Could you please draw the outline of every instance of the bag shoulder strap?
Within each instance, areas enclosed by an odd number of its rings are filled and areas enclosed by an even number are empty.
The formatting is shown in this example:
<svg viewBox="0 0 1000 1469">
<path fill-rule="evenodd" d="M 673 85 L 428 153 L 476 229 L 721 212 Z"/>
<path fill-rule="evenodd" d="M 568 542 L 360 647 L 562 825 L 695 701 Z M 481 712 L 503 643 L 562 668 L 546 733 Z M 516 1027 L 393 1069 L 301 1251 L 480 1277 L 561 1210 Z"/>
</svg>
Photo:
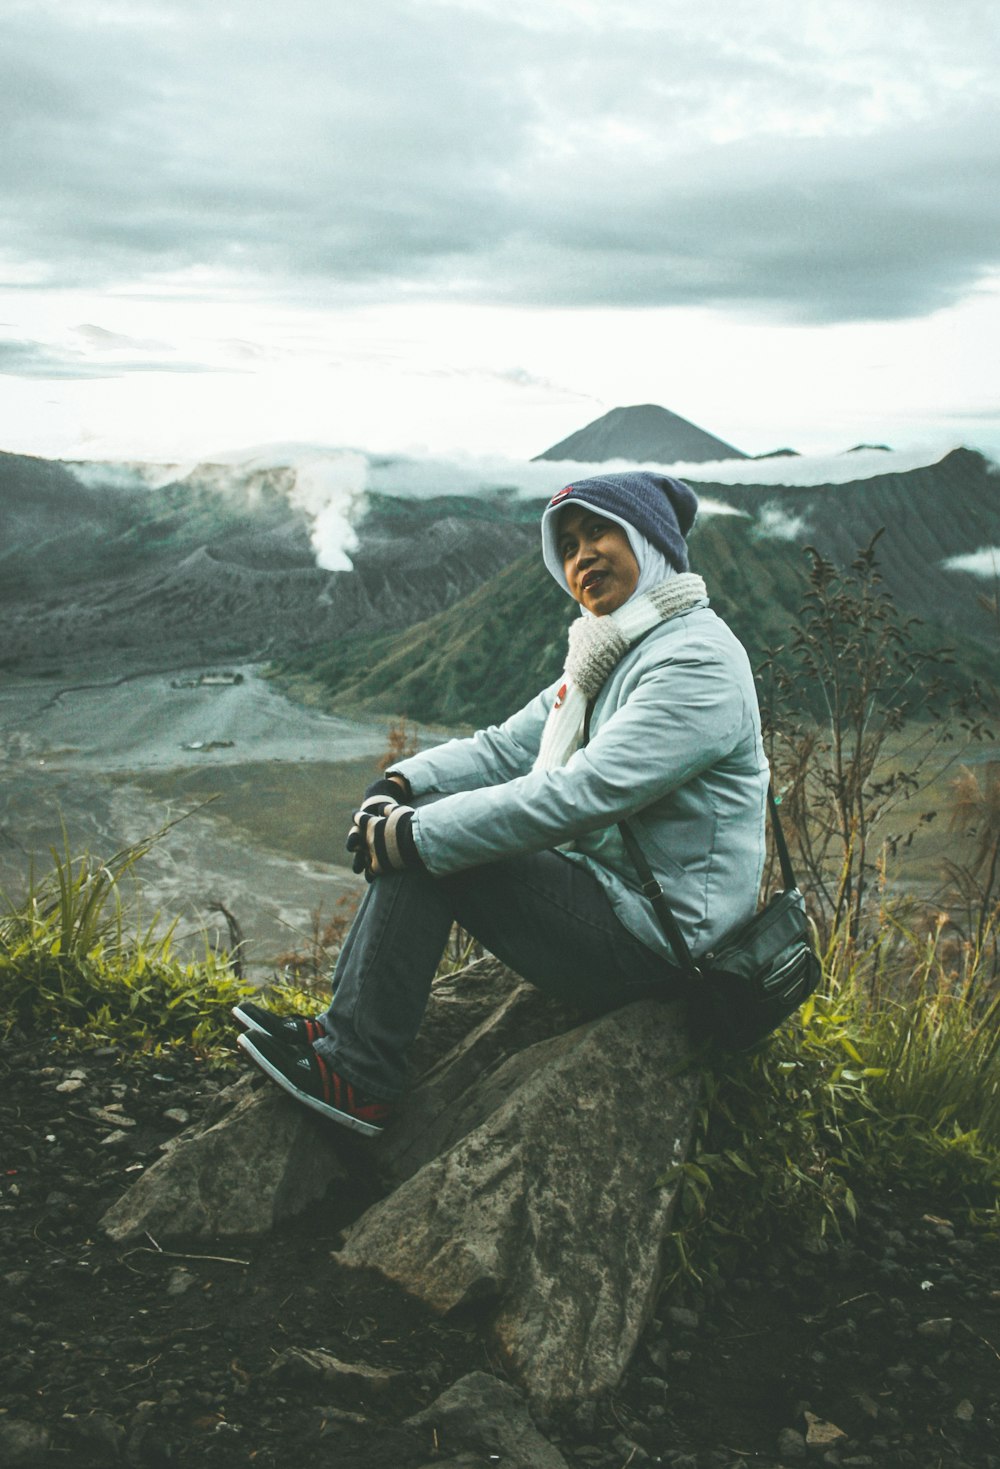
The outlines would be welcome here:
<svg viewBox="0 0 1000 1469">
<path fill-rule="evenodd" d="M 782 880 L 786 891 L 797 887 L 795 876 L 789 852 L 782 828 L 778 810 L 779 798 L 775 798 L 772 785 L 769 783 L 767 795 L 774 839 L 782 875 Z"/>
<path fill-rule="evenodd" d="M 650 902 L 679 964 L 689 977 L 698 978 L 699 972 L 680 928 L 659 882 L 652 870 L 627 820 L 622 820 L 618 825 L 626 850 L 639 878 L 641 891 Z M 778 804 L 769 783 L 768 792 L 768 807 L 783 881 L 786 891 L 796 887 L 795 876 L 777 808 Z"/>
<path fill-rule="evenodd" d="M 678 964 L 689 977 L 697 979 L 698 971 L 685 939 L 659 882 L 649 865 L 633 831 L 625 819 L 618 824 L 625 847 L 638 875 L 642 893 L 650 902 L 664 931 Z"/>
</svg>

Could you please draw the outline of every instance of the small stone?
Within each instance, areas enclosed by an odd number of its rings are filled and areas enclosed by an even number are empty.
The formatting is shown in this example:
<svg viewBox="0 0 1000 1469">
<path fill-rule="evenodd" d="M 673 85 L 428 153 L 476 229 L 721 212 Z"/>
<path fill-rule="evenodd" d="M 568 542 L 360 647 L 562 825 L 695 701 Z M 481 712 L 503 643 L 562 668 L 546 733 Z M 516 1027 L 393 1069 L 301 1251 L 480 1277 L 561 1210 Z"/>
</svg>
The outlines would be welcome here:
<svg viewBox="0 0 1000 1469">
<path fill-rule="evenodd" d="M 128 1140 L 128 1134 L 122 1130 L 118 1129 L 107 1134 L 100 1139 L 99 1145 L 105 1147 L 115 1147 L 119 1146 Z"/>
<path fill-rule="evenodd" d="M 171 1273 L 166 1288 L 167 1296 L 180 1296 L 196 1284 L 196 1276 L 183 1267 L 177 1267 Z"/>
<path fill-rule="evenodd" d="M 651 1345 L 648 1350 L 648 1355 L 654 1366 L 664 1372 L 668 1370 L 668 1366 L 672 1359 L 672 1355 L 668 1345 L 664 1342 L 658 1342 Z"/>
<path fill-rule="evenodd" d="M 908 1364 L 904 1362 L 900 1362 L 887 1369 L 887 1375 L 890 1380 L 899 1383 L 904 1383 L 913 1375 L 913 1368 Z"/>
<path fill-rule="evenodd" d="M 779 1458 L 783 1463 L 796 1463 L 805 1459 L 807 1455 L 806 1439 L 801 1433 L 792 1428 L 785 1428 L 780 1431 L 777 1441 L 777 1450 Z"/>
<path fill-rule="evenodd" d="M 486 1373 L 473 1372 L 458 1380 L 426 1408 L 406 1421 L 407 1427 L 440 1429 L 449 1444 L 457 1448 L 475 1450 L 502 1469 L 567 1469 L 566 1461 L 552 1443 L 545 1439 L 531 1420 L 522 1393 Z"/>
<path fill-rule="evenodd" d="M 186 1126 L 190 1120 L 190 1115 L 185 1109 L 178 1107 L 172 1107 L 165 1110 L 163 1114 L 164 1119 L 173 1123 L 179 1126 Z"/>
<path fill-rule="evenodd" d="M 328 1406 L 320 1409 L 321 1424 L 320 1431 L 325 1430 L 327 1423 L 349 1424 L 359 1426 L 365 1425 L 370 1421 L 362 1415 L 345 1409 L 332 1406 Z"/>
<path fill-rule="evenodd" d="M 279 1380 L 304 1383 L 320 1380 L 328 1386 L 339 1386 L 370 1393 L 381 1393 L 400 1383 L 406 1374 L 399 1371 L 372 1367 L 366 1364 L 345 1362 L 320 1349 L 292 1348 L 285 1349 L 268 1369 L 268 1374 Z"/>
<path fill-rule="evenodd" d="M 640 1445 L 623 1434 L 618 1434 L 612 1441 L 612 1446 L 617 1453 L 622 1456 L 623 1461 L 631 1466 L 637 1466 L 649 1464 L 649 1455 Z"/>
<path fill-rule="evenodd" d="M 699 1324 L 699 1318 L 697 1312 L 681 1307 L 671 1307 L 668 1312 L 669 1321 L 675 1326 L 685 1330 L 696 1330 Z"/>
<path fill-rule="evenodd" d="M 108 1414 L 101 1412 L 95 1412 L 82 1416 L 64 1415 L 63 1421 L 70 1424 L 74 1433 L 81 1441 L 95 1449 L 105 1450 L 109 1461 L 117 1458 L 126 1437 L 126 1430 Z"/>
<path fill-rule="evenodd" d="M 89 1109 L 89 1113 L 95 1120 L 102 1121 L 114 1127 L 123 1128 L 131 1128 L 137 1125 L 135 1120 L 125 1115 L 119 1104 L 114 1104 L 107 1107 L 93 1107 Z"/>
<path fill-rule="evenodd" d="M 975 1411 L 974 1406 L 968 1399 L 964 1399 L 956 1406 L 954 1414 L 955 1418 L 960 1424 L 971 1425 L 974 1417 Z"/>
<path fill-rule="evenodd" d="M 953 1325 L 953 1318 L 944 1317 L 925 1320 L 917 1325 L 916 1329 L 918 1334 L 924 1337 L 939 1339 L 946 1339 L 950 1337 Z"/>
<path fill-rule="evenodd" d="M 846 1433 L 834 1424 L 822 1419 L 812 1412 L 806 1412 L 804 1415 L 807 1426 L 805 1441 L 808 1447 L 829 1447 L 847 1438 Z"/>
<path fill-rule="evenodd" d="M 55 1092 L 62 1094 L 71 1094 L 79 1091 L 84 1088 L 85 1083 L 81 1078 L 71 1077 L 56 1085 Z"/>
<path fill-rule="evenodd" d="M 0 1462 L 7 1466 L 12 1466 L 29 1463 L 48 1448 L 50 1441 L 50 1434 L 44 1427 L 21 1419 L 0 1418 Z"/>
</svg>

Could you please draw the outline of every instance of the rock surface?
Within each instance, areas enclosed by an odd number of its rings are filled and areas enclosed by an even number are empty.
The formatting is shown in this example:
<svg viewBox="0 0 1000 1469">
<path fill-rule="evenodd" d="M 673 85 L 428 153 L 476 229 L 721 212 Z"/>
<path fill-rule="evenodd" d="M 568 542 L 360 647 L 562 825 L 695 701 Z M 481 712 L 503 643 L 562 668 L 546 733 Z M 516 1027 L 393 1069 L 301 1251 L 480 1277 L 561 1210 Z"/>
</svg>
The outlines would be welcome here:
<svg viewBox="0 0 1000 1469">
<path fill-rule="evenodd" d="M 674 1203 L 674 1189 L 654 1186 L 659 1173 L 687 1153 L 699 1091 L 697 1075 L 687 1065 L 688 1045 L 679 1007 L 644 1001 L 526 1049 L 471 1085 L 450 1107 L 449 1133 L 458 1139 L 357 1220 L 338 1259 L 342 1265 L 374 1269 L 438 1311 L 485 1303 L 491 1312 L 491 1335 L 509 1370 L 543 1408 L 599 1394 L 617 1384 L 651 1312 L 660 1278 L 662 1247 Z"/>
<path fill-rule="evenodd" d="M 407 1420 L 408 1426 L 436 1431 L 439 1446 L 446 1454 L 456 1448 L 478 1450 L 506 1469 L 568 1469 L 564 1457 L 538 1430 L 531 1420 L 522 1393 L 485 1372 L 474 1372 L 458 1380 L 425 1409 Z"/>
<path fill-rule="evenodd" d="M 501 1064 L 538 1042 L 574 1028 L 580 1020 L 491 959 L 471 967 L 455 977 L 460 982 L 464 974 L 478 981 L 467 1001 L 457 988 L 435 986 L 428 1014 L 430 1037 L 423 1037 L 423 1057 L 435 1062 L 426 1069 L 379 1146 L 378 1165 L 389 1186 L 405 1180 L 462 1137 L 497 1105 L 493 1088 L 483 1084 Z M 446 1038 L 453 1040 L 449 1050 L 440 1043 Z"/>
<path fill-rule="evenodd" d="M 326 1386 L 354 1392 L 363 1397 L 384 1394 L 400 1381 L 403 1374 L 357 1362 L 347 1362 L 322 1349 L 291 1347 L 281 1352 L 272 1365 L 268 1375 L 284 1382 L 316 1385 L 320 1383 Z"/>
<path fill-rule="evenodd" d="M 171 1142 L 164 1156 L 145 1171 L 100 1220 L 112 1240 L 123 1241 L 147 1233 L 158 1239 L 180 1236 L 214 1238 L 263 1234 L 323 1196 L 333 1181 L 348 1176 L 328 1130 L 316 1116 L 283 1096 L 277 1088 L 255 1091 L 244 1080 L 229 1090 L 232 1109 L 212 1125 L 196 1127 Z"/>
</svg>

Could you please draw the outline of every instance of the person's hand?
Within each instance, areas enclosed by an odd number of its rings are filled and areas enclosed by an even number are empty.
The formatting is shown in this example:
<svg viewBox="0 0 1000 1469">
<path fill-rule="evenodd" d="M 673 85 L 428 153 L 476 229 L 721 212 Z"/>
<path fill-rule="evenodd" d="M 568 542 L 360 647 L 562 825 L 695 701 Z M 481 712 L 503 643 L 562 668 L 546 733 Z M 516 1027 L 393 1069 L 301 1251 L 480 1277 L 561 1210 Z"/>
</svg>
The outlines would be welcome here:
<svg viewBox="0 0 1000 1469">
<path fill-rule="evenodd" d="M 365 835 L 367 820 L 375 816 L 384 817 L 399 803 L 398 798 L 403 789 L 400 778 L 382 778 L 369 786 L 365 792 L 360 808 L 354 814 L 346 843 L 347 851 L 353 854 L 352 868 L 355 873 L 368 872 L 371 865 L 371 857 Z"/>
<path fill-rule="evenodd" d="M 411 830 L 414 813 L 413 808 L 396 800 L 383 790 L 368 795 L 354 816 L 347 844 L 354 857 L 353 867 L 355 872 L 363 872 L 368 882 L 384 872 L 422 869 L 424 865 L 417 850 Z"/>
</svg>

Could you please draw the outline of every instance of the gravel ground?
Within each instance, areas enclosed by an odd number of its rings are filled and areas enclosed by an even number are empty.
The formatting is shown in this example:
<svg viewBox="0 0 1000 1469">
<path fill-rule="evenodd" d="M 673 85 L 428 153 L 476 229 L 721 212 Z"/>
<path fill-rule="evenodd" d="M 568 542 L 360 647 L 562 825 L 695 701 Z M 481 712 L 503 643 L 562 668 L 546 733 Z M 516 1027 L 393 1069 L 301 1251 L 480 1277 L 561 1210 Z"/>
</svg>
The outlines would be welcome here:
<svg viewBox="0 0 1000 1469">
<path fill-rule="evenodd" d="M 439 1320 L 379 1282 L 343 1276 L 329 1260 L 342 1228 L 373 1195 L 362 1175 L 347 1192 L 267 1240 L 112 1247 L 97 1228 L 101 1213 L 184 1125 L 209 1113 L 233 1072 L 188 1056 L 132 1057 L 110 1050 L 55 1055 L 14 1041 L 0 1048 L 0 1272 L 0 1460 L 1 1464 L 286 1466 L 412 1469 L 438 1463 L 531 1469 L 485 1420 L 470 1439 L 407 1420 L 468 1372 L 502 1373 L 473 1318 Z M 821 1252 L 759 1250 L 716 1290 L 684 1290 L 664 1299 L 617 1394 L 538 1427 L 572 1469 L 642 1469 L 647 1463 L 701 1469 L 741 1466 L 1000 1466 L 1000 1254 L 996 1234 L 962 1225 L 949 1201 L 887 1195 L 863 1200 L 856 1232 Z M 376 1369 L 363 1380 L 355 1369 L 318 1375 L 292 1348 L 320 1348 L 347 1364 Z"/>
</svg>

